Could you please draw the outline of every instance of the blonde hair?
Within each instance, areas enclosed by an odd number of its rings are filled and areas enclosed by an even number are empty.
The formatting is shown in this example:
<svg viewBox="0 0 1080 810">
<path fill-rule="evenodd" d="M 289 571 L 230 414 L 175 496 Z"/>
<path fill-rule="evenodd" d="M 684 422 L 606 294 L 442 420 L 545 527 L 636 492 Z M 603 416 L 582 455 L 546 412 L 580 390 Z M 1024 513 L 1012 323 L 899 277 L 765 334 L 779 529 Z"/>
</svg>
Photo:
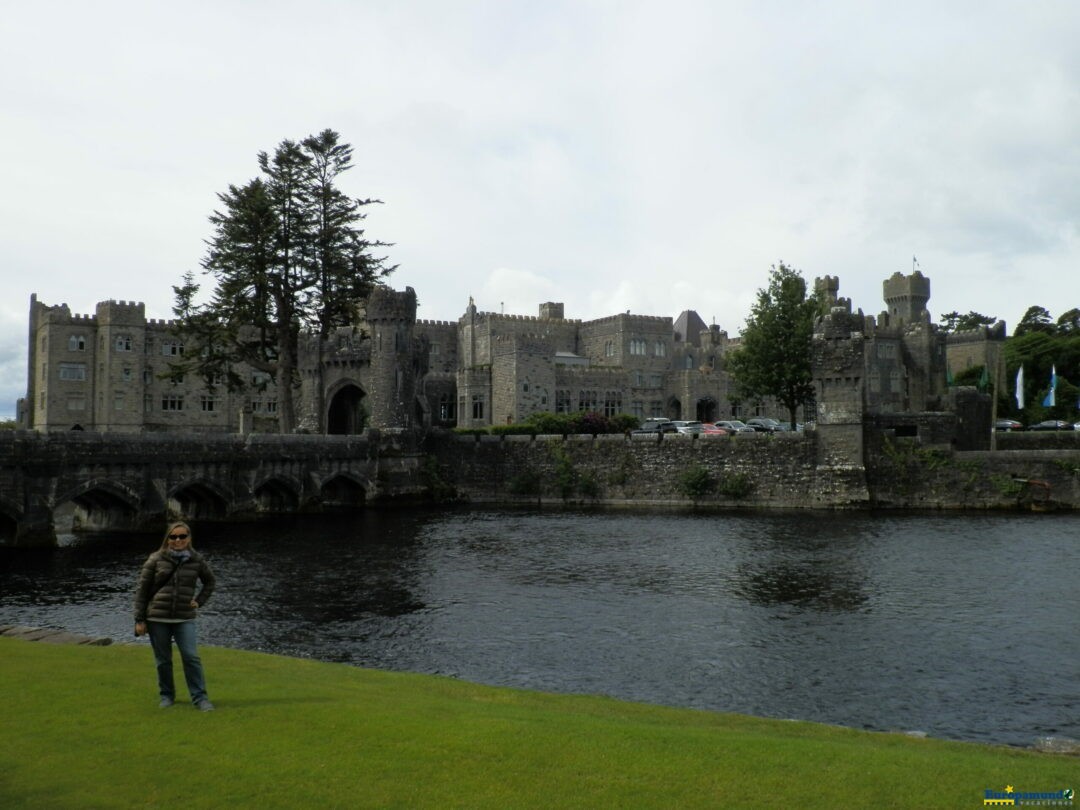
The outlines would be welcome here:
<svg viewBox="0 0 1080 810">
<path fill-rule="evenodd" d="M 190 525 L 183 521 L 175 521 L 168 524 L 165 533 L 160 550 L 167 550 L 169 537 L 173 530 L 181 527 L 187 530 L 189 543 L 188 548 L 193 548 L 193 534 Z"/>
</svg>

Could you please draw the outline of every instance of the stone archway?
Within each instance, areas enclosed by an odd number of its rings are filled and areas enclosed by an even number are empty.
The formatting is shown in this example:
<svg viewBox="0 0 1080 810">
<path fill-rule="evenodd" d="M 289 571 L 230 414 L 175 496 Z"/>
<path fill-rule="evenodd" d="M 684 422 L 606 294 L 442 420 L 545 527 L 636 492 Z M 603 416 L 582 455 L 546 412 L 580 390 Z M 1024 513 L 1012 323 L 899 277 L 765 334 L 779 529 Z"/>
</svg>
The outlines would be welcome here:
<svg viewBox="0 0 1080 810">
<path fill-rule="evenodd" d="M 356 384 L 348 383 L 339 388 L 331 397 L 327 412 L 327 434 L 336 435 L 353 435 L 361 433 L 366 425 L 367 415 L 363 406 L 363 400 L 366 394 Z"/>
<path fill-rule="evenodd" d="M 704 397 L 699 399 L 696 405 L 696 419 L 704 423 L 713 423 L 718 417 L 718 406 L 716 400 L 711 397 Z"/>
</svg>

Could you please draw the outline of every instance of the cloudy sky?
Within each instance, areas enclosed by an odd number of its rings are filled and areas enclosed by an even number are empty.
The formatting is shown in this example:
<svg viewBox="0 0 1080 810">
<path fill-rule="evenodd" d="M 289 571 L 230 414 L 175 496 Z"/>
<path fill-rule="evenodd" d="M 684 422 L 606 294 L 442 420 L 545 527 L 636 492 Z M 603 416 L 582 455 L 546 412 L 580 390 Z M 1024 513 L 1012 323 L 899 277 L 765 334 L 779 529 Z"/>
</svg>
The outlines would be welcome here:
<svg viewBox="0 0 1080 810">
<path fill-rule="evenodd" d="M 406 2 L 226 0 L 178 3 L 5 2 L 0 31 L 0 417 L 10 417 L 24 388 L 28 297 L 89 313 L 100 299 L 143 300 L 151 317 L 169 317 L 173 284 L 200 264 L 218 191 L 256 176 L 256 152 L 330 127 L 355 147 L 355 167 L 341 184 L 350 195 L 383 199 L 366 220 L 367 237 L 392 242 L 393 286 L 416 288 L 422 318 L 456 320 L 472 295 L 480 309 L 535 315 L 539 301 L 563 301 L 568 317 L 588 319 L 624 311 L 675 317 L 686 308 L 736 334 L 772 265 L 783 259 L 807 277 L 838 275 L 842 294 L 869 314 L 882 310 L 881 282 L 894 272 L 911 272 L 913 255 L 932 283 L 931 314 L 973 310 L 1014 323 L 1034 303 L 1057 315 L 1080 304 L 1080 11 L 1075 2 L 560 2 Z"/>
</svg>

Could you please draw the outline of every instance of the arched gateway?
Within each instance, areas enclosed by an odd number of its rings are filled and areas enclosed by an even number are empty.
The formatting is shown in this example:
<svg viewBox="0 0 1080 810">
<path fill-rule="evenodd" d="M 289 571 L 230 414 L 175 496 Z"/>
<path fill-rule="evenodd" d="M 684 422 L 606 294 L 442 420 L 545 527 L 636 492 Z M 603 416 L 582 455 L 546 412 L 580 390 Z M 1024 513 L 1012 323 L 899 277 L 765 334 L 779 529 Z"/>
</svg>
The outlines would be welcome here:
<svg viewBox="0 0 1080 810">
<path fill-rule="evenodd" d="M 361 433 L 365 427 L 366 417 L 363 405 L 364 391 L 355 384 L 348 383 L 337 390 L 330 399 L 327 414 L 327 433 L 334 435 L 353 435 Z"/>
</svg>

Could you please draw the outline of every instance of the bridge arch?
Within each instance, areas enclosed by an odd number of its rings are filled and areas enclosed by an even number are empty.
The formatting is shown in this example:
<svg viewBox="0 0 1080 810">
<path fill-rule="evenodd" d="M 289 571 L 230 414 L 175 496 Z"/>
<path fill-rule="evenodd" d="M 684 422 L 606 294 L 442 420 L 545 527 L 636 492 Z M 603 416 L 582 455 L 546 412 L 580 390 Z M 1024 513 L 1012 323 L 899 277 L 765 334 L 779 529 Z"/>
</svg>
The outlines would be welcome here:
<svg viewBox="0 0 1080 810">
<path fill-rule="evenodd" d="M 167 496 L 167 506 L 169 513 L 187 520 L 221 520 L 227 517 L 232 499 L 219 485 L 206 479 L 201 478 L 185 482 L 177 486 Z"/>
<path fill-rule="evenodd" d="M 367 416 L 363 404 L 366 394 L 362 387 L 355 381 L 347 379 L 338 382 L 327 391 L 326 433 L 332 435 L 353 435 L 361 433 L 365 426 Z"/>
<path fill-rule="evenodd" d="M 23 517 L 23 510 L 16 504 L 0 494 L 0 545 L 13 545 L 18 534 L 19 524 Z"/>
<path fill-rule="evenodd" d="M 370 484 L 358 475 L 345 471 L 340 471 L 324 479 L 320 486 L 320 496 L 324 507 L 348 509 L 362 507 L 366 499 L 366 493 Z"/>
<path fill-rule="evenodd" d="M 291 477 L 278 474 L 267 477 L 254 486 L 253 493 L 259 511 L 272 513 L 293 512 L 298 510 L 300 504 L 301 486 Z"/>
<path fill-rule="evenodd" d="M 138 494 L 126 485 L 106 479 L 92 479 L 56 497 L 53 507 L 54 516 L 65 522 L 68 518 L 67 505 L 71 504 L 70 527 L 73 532 L 127 529 L 136 528 L 142 501 Z"/>
</svg>

